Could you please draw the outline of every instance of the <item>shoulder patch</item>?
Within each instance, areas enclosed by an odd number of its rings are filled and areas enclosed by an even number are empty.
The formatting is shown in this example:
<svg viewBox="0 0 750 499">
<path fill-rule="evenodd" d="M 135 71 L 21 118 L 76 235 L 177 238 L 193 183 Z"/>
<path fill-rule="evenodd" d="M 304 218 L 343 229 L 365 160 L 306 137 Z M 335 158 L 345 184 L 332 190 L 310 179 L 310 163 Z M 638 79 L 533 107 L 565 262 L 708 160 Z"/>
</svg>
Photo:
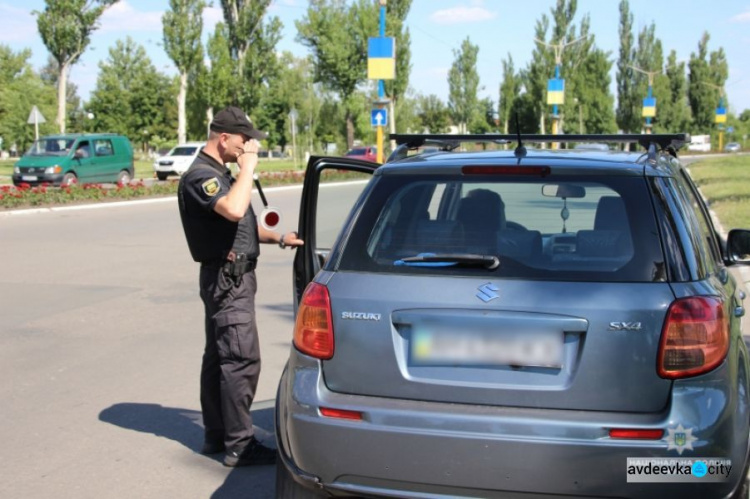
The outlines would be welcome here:
<svg viewBox="0 0 750 499">
<path fill-rule="evenodd" d="M 214 177 L 204 182 L 202 185 L 203 192 L 208 196 L 212 197 L 216 195 L 220 191 L 221 187 L 218 178 Z"/>
</svg>

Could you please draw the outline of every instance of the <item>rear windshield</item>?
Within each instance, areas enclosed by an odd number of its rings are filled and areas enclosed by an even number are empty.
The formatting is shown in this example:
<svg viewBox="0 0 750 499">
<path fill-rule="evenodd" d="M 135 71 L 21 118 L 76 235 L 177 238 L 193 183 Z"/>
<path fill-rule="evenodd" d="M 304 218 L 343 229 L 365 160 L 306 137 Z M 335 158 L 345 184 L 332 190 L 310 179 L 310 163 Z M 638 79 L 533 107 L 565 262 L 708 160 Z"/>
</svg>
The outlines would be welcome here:
<svg viewBox="0 0 750 499">
<path fill-rule="evenodd" d="M 383 272 L 406 274 L 438 274 L 481 275 L 552 280 L 643 282 L 665 280 L 664 260 L 646 181 L 640 177 L 596 176 L 550 176 L 543 178 L 496 176 L 430 176 L 384 175 L 376 180 L 343 251 L 339 265 L 340 270 Z M 491 255 L 499 258 L 500 266 L 493 270 L 478 265 L 454 264 L 447 262 L 413 262 L 410 257 L 445 255 Z"/>
<path fill-rule="evenodd" d="M 198 147 L 177 147 L 168 155 L 173 156 L 191 156 L 196 153 L 197 148 Z"/>
<path fill-rule="evenodd" d="M 353 149 L 346 153 L 347 156 L 360 155 L 365 155 L 367 151 L 365 148 L 361 148 L 357 149 Z"/>
</svg>

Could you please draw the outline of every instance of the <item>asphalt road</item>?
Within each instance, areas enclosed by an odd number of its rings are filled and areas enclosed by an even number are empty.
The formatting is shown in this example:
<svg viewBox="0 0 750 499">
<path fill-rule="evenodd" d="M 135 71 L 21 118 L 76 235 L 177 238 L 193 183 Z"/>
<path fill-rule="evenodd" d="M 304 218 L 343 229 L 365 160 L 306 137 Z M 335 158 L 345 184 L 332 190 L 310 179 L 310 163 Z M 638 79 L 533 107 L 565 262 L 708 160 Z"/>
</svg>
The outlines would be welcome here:
<svg viewBox="0 0 750 499">
<path fill-rule="evenodd" d="M 217 459 L 200 455 L 202 431 L 198 391 L 198 375 L 203 345 L 202 308 L 197 287 L 198 266 L 191 260 L 183 236 L 175 200 L 150 204 L 0 217 L 0 397 L 0 497 L 48 498 L 61 496 L 82 498 L 249 497 L 260 499 L 274 497 L 274 466 L 227 469 Z M 254 411 L 258 436 L 273 443 L 273 402 L 276 386 L 290 347 L 293 324 L 291 281 L 292 252 L 264 244 L 258 272 L 259 290 L 257 305 L 263 365 Z M 267 191 L 268 202 L 282 209 L 281 231 L 296 228 L 300 187 Z"/>
</svg>

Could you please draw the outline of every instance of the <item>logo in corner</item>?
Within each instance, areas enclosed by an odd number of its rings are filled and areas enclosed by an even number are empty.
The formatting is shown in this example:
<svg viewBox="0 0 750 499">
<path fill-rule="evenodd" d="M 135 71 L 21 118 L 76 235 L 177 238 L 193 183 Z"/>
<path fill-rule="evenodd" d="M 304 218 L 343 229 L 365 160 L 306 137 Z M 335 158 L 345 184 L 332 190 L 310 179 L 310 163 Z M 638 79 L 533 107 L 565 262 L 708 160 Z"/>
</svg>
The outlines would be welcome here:
<svg viewBox="0 0 750 499">
<path fill-rule="evenodd" d="M 219 192 L 221 188 L 217 177 L 212 178 L 206 181 L 202 184 L 202 188 L 204 192 L 207 196 L 213 197 Z"/>
<path fill-rule="evenodd" d="M 684 450 L 694 450 L 692 444 L 699 439 L 692 435 L 693 428 L 685 429 L 680 423 L 677 428 L 669 428 L 666 440 L 668 444 L 668 451 L 673 449 L 677 451 L 681 456 Z"/>
<path fill-rule="evenodd" d="M 478 298 L 487 303 L 494 299 L 499 298 L 499 295 L 495 292 L 499 290 L 499 288 L 491 283 L 488 283 L 478 287 L 479 291 L 476 295 Z"/>
</svg>

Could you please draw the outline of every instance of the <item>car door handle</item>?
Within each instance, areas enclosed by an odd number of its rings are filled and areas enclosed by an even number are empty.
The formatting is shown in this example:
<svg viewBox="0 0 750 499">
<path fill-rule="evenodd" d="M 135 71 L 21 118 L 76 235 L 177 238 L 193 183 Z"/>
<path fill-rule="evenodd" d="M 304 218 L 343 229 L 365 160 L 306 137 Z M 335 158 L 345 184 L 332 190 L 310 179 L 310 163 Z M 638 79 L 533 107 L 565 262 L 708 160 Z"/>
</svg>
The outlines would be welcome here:
<svg viewBox="0 0 750 499">
<path fill-rule="evenodd" d="M 736 307 L 735 306 L 734 315 L 737 317 L 743 317 L 745 313 L 744 307 L 740 306 Z"/>
</svg>

